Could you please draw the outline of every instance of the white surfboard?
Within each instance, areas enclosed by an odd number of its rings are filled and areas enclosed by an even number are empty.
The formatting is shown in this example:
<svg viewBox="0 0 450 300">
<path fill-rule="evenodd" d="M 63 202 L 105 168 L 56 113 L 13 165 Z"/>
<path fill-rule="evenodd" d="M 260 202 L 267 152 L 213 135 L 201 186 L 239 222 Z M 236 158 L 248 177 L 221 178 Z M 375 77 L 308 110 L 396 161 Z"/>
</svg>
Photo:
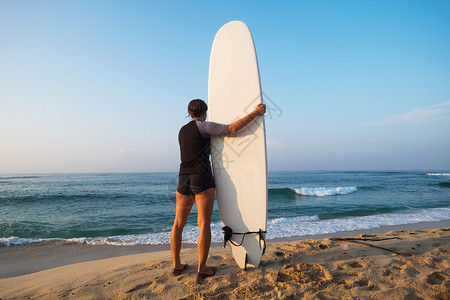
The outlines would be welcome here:
<svg viewBox="0 0 450 300">
<path fill-rule="evenodd" d="M 238 265 L 242 268 L 258 266 L 265 248 L 265 237 L 267 210 L 267 183 L 266 146 L 264 122 L 264 116 L 259 116 L 242 131 L 236 134 L 224 137 L 211 137 L 211 151 L 218 204 L 223 225 L 229 226 L 234 232 L 229 243 L 233 255 Z M 262 98 L 257 58 L 251 33 L 246 25 L 239 21 L 233 21 L 224 25 L 216 34 L 211 51 L 209 73 L 209 120 L 217 123 L 230 124 L 252 111 Z M 245 232 L 253 232 L 244 236 Z"/>
</svg>

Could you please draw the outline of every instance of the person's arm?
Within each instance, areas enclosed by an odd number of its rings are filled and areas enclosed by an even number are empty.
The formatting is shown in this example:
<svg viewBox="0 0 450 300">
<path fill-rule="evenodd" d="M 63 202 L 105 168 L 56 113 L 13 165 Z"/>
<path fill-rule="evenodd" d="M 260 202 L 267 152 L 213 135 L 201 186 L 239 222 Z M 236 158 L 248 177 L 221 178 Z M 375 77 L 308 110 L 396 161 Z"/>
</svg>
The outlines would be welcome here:
<svg viewBox="0 0 450 300">
<path fill-rule="evenodd" d="M 264 115 L 266 111 L 266 107 L 262 102 L 257 105 L 255 109 L 247 115 L 240 119 L 230 124 L 228 130 L 230 134 L 238 132 L 253 121 L 256 117 Z"/>
</svg>

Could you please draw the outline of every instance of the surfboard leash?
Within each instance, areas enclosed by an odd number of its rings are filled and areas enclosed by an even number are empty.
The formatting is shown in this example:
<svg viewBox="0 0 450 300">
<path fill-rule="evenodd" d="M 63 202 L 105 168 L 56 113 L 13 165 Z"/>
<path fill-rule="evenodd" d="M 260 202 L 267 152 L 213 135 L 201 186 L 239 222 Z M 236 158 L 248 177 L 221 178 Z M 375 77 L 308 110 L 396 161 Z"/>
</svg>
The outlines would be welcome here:
<svg viewBox="0 0 450 300">
<path fill-rule="evenodd" d="M 263 241 L 263 250 L 262 254 L 264 254 L 266 249 L 266 246 L 265 235 L 267 232 L 260 229 L 258 230 L 260 231 L 250 231 L 242 233 L 237 232 L 233 232 L 233 230 L 228 226 L 224 226 L 222 229 L 224 233 L 224 248 L 226 247 L 226 243 L 229 242 L 233 245 L 237 247 L 242 245 L 245 239 L 246 235 L 251 234 L 258 234 L 259 238 L 259 245 L 261 250 L 261 241 Z M 242 235 L 242 239 L 240 243 L 237 243 L 230 239 L 234 235 Z"/>
</svg>

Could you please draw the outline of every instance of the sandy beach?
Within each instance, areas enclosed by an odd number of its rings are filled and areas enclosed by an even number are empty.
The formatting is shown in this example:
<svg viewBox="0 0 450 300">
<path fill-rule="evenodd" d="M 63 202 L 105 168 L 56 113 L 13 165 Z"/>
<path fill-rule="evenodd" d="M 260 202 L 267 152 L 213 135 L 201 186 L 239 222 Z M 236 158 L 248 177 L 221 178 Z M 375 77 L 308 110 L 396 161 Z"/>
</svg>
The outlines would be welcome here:
<svg viewBox="0 0 450 300">
<path fill-rule="evenodd" d="M 356 232 L 346 232 L 325 236 L 303 237 L 287 240 L 269 241 L 262 263 L 258 269 L 241 270 L 234 262 L 229 250 L 216 244 L 211 248 L 209 264 L 217 267 L 217 274 L 198 283 L 196 279 L 197 263 L 197 252 L 194 245 L 186 245 L 182 251 L 182 260 L 190 266 L 180 276 L 173 276 L 170 251 L 167 246 L 137 246 L 129 247 L 44 243 L 5 247 L 0 247 L 0 299 L 226 299 L 430 299 L 450 299 L 450 221 L 381 228 Z"/>
</svg>

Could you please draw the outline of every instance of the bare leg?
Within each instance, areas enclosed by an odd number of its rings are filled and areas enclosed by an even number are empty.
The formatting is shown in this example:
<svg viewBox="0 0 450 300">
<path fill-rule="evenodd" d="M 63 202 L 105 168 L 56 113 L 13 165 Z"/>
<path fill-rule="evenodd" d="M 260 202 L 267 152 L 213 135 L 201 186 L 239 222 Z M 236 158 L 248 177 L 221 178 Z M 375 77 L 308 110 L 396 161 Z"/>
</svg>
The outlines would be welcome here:
<svg viewBox="0 0 450 300">
<path fill-rule="evenodd" d="M 199 229 L 198 248 L 198 254 L 199 260 L 198 273 L 211 274 L 214 272 L 210 268 L 206 267 L 206 263 L 210 247 L 211 241 L 211 230 L 210 225 L 211 221 L 214 202 L 215 188 L 211 188 L 201 193 L 196 195 L 195 194 L 195 199 L 197 207 L 198 213 L 198 225 Z"/>
<path fill-rule="evenodd" d="M 186 224 L 189 214 L 194 203 L 194 195 L 186 195 L 180 194 L 177 190 L 176 195 L 176 213 L 170 239 L 172 256 L 173 258 L 173 269 L 182 269 L 183 267 L 181 262 L 180 255 L 182 240 L 182 233 L 183 229 Z"/>
</svg>

